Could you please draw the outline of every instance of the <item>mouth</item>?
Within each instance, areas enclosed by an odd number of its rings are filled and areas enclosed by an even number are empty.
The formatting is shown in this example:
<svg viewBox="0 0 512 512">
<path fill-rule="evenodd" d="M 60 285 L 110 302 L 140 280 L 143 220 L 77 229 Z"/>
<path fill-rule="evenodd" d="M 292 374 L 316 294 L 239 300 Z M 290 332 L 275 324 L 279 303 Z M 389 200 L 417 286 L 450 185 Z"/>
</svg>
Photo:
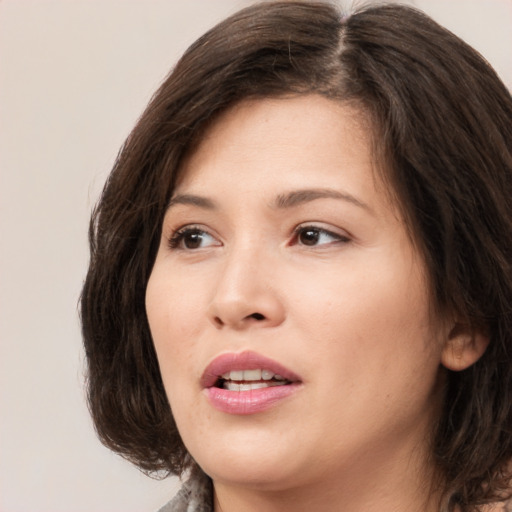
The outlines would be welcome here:
<svg viewBox="0 0 512 512">
<path fill-rule="evenodd" d="M 291 384 L 290 381 L 268 369 L 251 369 L 247 370 L 234 370 L 225 373 L 215 381 L 214 387 L 231 391 L 248 391 L 276 386 L 281 386 Z"/>
<path fill-rule="evenodd" d="M 293 394 L 303 386 L 300 377 L 279 363 L 254 352 L 246 351 L 247 352 L 223 354 L 214 359 L 206 368 L 201 379 L 201 386 L 213 407 L 223 412 L 238 415 L 246 415 L 264 411 L 280 402 Z"/>
<path fill-rule="evenodd" d="M 300 377 L 286 367 L 275 361 L 252 351 L 245 351 L 241 353 L 231 353 L 223 354 L 214 359 L 206 368 L 201 378 L 201 387 L 206 388 L 214 387 L 234 391 L 247 391 L 270 387 L 287 385 L 301 381 Z"/>
</svg>

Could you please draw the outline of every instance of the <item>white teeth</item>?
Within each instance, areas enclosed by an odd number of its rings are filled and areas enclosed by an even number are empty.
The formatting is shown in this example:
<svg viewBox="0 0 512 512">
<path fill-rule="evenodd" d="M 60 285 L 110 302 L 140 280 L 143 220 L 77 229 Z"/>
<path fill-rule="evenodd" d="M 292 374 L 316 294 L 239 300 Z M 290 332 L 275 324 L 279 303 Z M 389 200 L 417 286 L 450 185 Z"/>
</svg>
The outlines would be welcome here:
<svg viewBox="0 0 512 512">
<path fill-rule="evenodd" d="M 231 391 L 238 391 L 238 392 L 255 390 L 269 387 L 286 385 L 288 382 L 284 377 L 274 374 L 272 371 L 264 369 L 252 369 L 248 370 L 236 370 L 224 373 L 221 377 L 223 381 L 221 384 L 224 389 Z"/>
<path fill-rule="evenodd" d="M 261 375 L 262 379 L 265 380 L 270 380 L 272 379 L 274 375 L 273 372 L 266 370 L 262 370 Z"/>
<path fill-rule="evenodd" d="M 239 389 L 241 391 L 249 391 L 255 389 L 259 389 L 269 386 L 265 383 L 261 382 L 256 382 L 258 383 L 248 384 L 240 384 Z"/>
<path fill-rule="evenodd" d="M 221 377 L 225 380 L 238 381 L 249 381 L 270 380 L 274 377 L 274 373 L 268 370 L 254 369 L 249 370 L 242 370 L 232 371 L 224 373 Z M 285 380 L 281 376 L 279 380 Z"/>
<path fill-rule="evenodd" d="M 261 380 L 262 376 L 262 372 L 259 368 L 254 370 L 245 370 L 243 373 L 243 379 L 241 380 L 248 381 L 257 381 Z"/>
<path fill-rule="evenodd" d="M 224 389 L 231 391 L 247 391 L 264 388 L 268 387 L 279 386 L 286 384 L 284 382 L 280 383 L 272 382 L 257 382 L 249 384 L 249 383 L 238 384 L 238 383 L 226 381 L 224 384 Z"/>
<path fill-rule="evenodd" d="M 244 373 L 244 371 L 231 371 L 230 374 L 229 378 L 230 380 L 241 381 L 245 379 L 243 379 Z"/>
</svg>

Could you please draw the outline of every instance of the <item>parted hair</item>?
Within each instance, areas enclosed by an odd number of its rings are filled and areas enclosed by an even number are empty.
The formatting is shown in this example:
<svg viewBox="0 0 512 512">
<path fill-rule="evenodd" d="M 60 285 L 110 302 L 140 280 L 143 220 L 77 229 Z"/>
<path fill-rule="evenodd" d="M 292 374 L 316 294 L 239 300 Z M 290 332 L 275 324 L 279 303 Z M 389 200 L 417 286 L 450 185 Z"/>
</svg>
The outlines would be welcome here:
<svg viewBox="0 0 512 512">
<path fill-rule="evenodd" d="M 90 410 L 101 441 L 148 473 L 180 473 L 195 466 L 178 433 L 163 386 L 145 311 L 145 291 L 160 240 L 162 222 L 183 157 L 200 141 L 205 128 L 222 112 L 241 99 L 313 93 L 355 104 L 372 120 L 376 155 L 423 254 L 429 274 L 434 304 L 442 310 L 449 309 L 491 338 L 483 357 L 464 372 L 446 371 L 443 412 L 433 431 L 432 455 L 443 477 L 446 511 L 460 505 L 463 512 L 508 495 L 512 445 L 512 97 L 489 64 L 467 44 L 418 10 L 398 4 L 368 5 L 347 15 L 328 3 L 282 1 L 260 3 L 240 11 L 211 29 L 189 48 L 155 94 L 121 150 L 90 221 L 90 262 L 81 297 L 81 317 L 87 365 L 87 389 Z"/>
</svg>

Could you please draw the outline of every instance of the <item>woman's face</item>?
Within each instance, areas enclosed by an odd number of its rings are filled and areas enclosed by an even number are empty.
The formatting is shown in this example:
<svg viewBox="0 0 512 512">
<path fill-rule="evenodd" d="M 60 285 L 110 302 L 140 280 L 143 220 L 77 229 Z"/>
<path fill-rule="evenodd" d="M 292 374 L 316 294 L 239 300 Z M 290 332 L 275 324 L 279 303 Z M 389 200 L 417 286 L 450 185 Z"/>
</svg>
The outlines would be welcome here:
<svg viewBox="0 0 512 512">
<path fill-rule="evenodd" d="M 402 217 L 371 165 L 370 130 L 356 110 L 342 103 L 315 96 L 246 101 L 233 107 L 214 123 L 195 152 L 186 160 L 163 223 L 162 239 L 147 289 L 146 306 L 151 330 L 167 395 L 184 444 L 198 463 L 220 485 L 239 484 L 275 491 L 349 473 L 354 486 L 360 475 L 366 482 L 377 469 L 391 473 L 404 466 L 410 474 L 423 463 L 432 422 L 436 415 L 439 395 L 436 385 L 445 332 L 441 323 L 433 320 L 423 260 L 408 236 Z"/>
</svg>

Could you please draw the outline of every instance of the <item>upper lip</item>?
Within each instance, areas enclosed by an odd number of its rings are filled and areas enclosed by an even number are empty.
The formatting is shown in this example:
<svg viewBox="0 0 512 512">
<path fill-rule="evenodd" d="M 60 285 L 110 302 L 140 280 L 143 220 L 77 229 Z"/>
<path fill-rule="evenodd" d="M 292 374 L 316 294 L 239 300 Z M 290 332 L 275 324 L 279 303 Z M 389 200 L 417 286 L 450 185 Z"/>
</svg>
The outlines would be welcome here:
<svg viewBox="0 0 512 512">
<path fill-rule="evenodd" d="M 204 371 L 201 378 L 201 387 L 207 388 L 214 386 L 221 376 L 226 373 L 232 371 L 240 370 L 263 369 L 268 370 L 283 377 L 290 382 L 296 382 L 301 380 L 299 376 L 279 363 L 271 359 L 252 351 L 245 351 L 240 353 L 229 353 L 221 354 L 210 362 Z"/>
</svg>

